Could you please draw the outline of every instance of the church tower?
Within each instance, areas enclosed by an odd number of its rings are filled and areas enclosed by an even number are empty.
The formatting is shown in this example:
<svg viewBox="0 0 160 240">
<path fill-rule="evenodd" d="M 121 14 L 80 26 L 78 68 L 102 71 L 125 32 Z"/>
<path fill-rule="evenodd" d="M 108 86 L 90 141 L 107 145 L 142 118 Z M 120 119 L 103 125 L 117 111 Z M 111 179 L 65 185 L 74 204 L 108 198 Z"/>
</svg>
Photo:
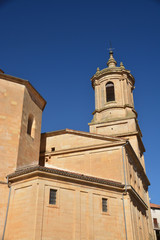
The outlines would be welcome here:
<svg viewBox="0 0 160 240">
<path fill-rule="evenodd" d="M 93 89 L 95 90 L 95 110 L 93 113 L 93 120 L 89 124 L 91 133 L 95 133 L 110 136 L 122 137 L 129 140 L 135 152 L 141 161 L 144 168 L 144 162 L 143 153 L 145 150 L 142 140 L 141 141 L 142 136 L 141 131 L 138 124 L 137 118 L 137 114 L 134 107 L 133 92 L 134 88 L 135 80 L 129 70 L 126 70 L 122 62 L 120 63 L 120 67 L 117 67 L 117 63 L 113 56 L 113 51 L 109 51 L 110 56 L 107 65 L 108 67 L 101 70 L 97 67 L 97 71 L 91 79 Z"/>
</svg>

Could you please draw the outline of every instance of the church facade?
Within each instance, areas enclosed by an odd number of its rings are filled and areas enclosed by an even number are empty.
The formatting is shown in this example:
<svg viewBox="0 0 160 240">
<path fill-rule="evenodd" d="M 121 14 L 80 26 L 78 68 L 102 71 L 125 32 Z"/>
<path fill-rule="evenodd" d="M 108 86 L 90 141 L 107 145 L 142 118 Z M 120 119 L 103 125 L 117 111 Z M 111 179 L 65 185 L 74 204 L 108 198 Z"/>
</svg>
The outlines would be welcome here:
<svg viewBox="0 0 160 240">
<path fill-rule="evenodd" d="M 1 159 L 0 172 L 0 190 L 1 194 L 0 203 L 0 239 L 5 240 L 112 240 L 148 240 L 155 239 L 151 217 L 148 190 L 150 183 L 146 175 L 144 158 L 143 154 L 145 150 L 142 140 L 142 134 L 137 121 L 137 114 L 134 108 L 133 92 L 135 80 L 129 71 L 121 63 L 119 68 L 110 50 L 110 56 L 107 63 L 108 67 L 102 70 L 98 68 L 91 80 L 95 95 L 95 109 L 92 120 L 89 124 L 90 132 L 85 132 L 67 129 L 41 134 L 41 125 L 42 113 L 46 103 L 44 99 L 28 81 L 7 75 L 0 71 L 0 145 L 0 155 Z"/>
</svg>

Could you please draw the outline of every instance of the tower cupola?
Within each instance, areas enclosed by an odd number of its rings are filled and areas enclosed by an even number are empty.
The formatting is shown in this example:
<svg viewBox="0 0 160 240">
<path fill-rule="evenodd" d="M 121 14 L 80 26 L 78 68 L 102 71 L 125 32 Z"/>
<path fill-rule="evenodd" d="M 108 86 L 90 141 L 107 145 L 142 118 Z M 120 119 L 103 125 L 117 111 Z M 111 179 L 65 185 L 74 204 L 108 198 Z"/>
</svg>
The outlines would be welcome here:
<svg viewBox="0 0 160 240">
<path fill-rule="evenodd" d="M 117 65 L 117 63 L 113 56 L 113 51 L 109 51 L 109 59 L 107 63 L 107 67 L 101 70 L 98 67 L 96 72 L 91 79 L 92 85 L 95 92 L 95 109 L 93 113 L 93 119 L 89 124 L 91 133 L 103 134 L 104 135 L 120 136 L 128 138 L 133 134 L 136 134 L 140 140 L 141 139 L 141 132 L 137 120 L 137 114 L 134 108 L 133 92 L 134 88 L 135 81 L 132 75 L 129 70 L 126 69 L 121 61 L 119 68 Z M 141 140 L 137 141 L 141 143 Z M 142 146 L 142 152 L 144 149 Z"/>
<path fill-rule="evenodd" d="M 119 67 L 117 67 L 117 63 L 113 56 L 113 51 L 109 51 L 109 59 L 107 63 L 108 67 L 101 70 L 97 67 L 97 71 L 91 79 L 92 85 L 95 92 L 95 111 L 93 112 L 93 116 L 92 124 L 102 123 L 107 122 L 114 120 L 124 119 L 132 117 L 136 118 L 137 115 L 134 109 L 133 94 L 134 85 L 135 81 L 133 76 L 131 75 L 130 71 L 126 70 L 122 62 L 121 62 Z"/>
</svg>

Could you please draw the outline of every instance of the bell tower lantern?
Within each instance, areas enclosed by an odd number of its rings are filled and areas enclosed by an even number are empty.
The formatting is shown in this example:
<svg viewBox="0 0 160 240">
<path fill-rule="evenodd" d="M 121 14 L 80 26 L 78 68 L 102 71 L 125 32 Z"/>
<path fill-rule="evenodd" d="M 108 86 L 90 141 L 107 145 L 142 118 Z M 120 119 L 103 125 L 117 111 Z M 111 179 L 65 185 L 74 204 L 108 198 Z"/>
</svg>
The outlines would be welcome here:
<svg viewBox="0 0 160 240">
<path fill-rule="evenodd" d="M 96 72 L 91 79 L 92 85 L 95 92 L 95 110 L 93 113 L 93 119 L 89 124 L 91 133 L 95 133 L 105 135 L 116 136 L 125 138 L 129 139 L 131 144 L 135 151 L 137 155 L 141 157 L 145 150 L 141 139 L 142 135 L 138 123 L 137 118 L 137 114 L 134 108 L 133 93 L 134 88 L 135 80 L 129 70 L 126 70 L 122 62 L 121 62 L 119 67 L 117 67 L 117 63 L 113 56 L 113 51 L 109 51 L 109 59 L 107 63 L 108 67 L 101 70 L 98 67 Z"/>
</svg>

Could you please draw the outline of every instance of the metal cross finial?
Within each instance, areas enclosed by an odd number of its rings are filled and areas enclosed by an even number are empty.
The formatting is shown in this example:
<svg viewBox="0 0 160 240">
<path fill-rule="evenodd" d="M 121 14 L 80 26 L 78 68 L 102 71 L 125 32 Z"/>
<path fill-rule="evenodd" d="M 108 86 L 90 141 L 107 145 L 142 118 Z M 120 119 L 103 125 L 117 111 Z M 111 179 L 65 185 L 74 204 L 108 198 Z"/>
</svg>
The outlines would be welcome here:
<svg viewBox="0 0 160 240">
<path fill-rule="evenodd" d="M 114 48 L 112 48 L 111 40 L 110 42 L 109 40 L 110 46 L 110 48 L 106 50 L 109 50 L 109 59 L 107 63 L 107 65 L 109 68 L 116 67 L 117 63 L 114 58 L 113 56 L 113 52 Z"/>
<path fill-rule="evenodd" d="M 116 48 L 112 48 L 112 44 L 110 40 L 109 42 L 110 48 L 106 49 L 110 51 L 108 52 L 114 52 L 112 51 Z"/>
</svg>

